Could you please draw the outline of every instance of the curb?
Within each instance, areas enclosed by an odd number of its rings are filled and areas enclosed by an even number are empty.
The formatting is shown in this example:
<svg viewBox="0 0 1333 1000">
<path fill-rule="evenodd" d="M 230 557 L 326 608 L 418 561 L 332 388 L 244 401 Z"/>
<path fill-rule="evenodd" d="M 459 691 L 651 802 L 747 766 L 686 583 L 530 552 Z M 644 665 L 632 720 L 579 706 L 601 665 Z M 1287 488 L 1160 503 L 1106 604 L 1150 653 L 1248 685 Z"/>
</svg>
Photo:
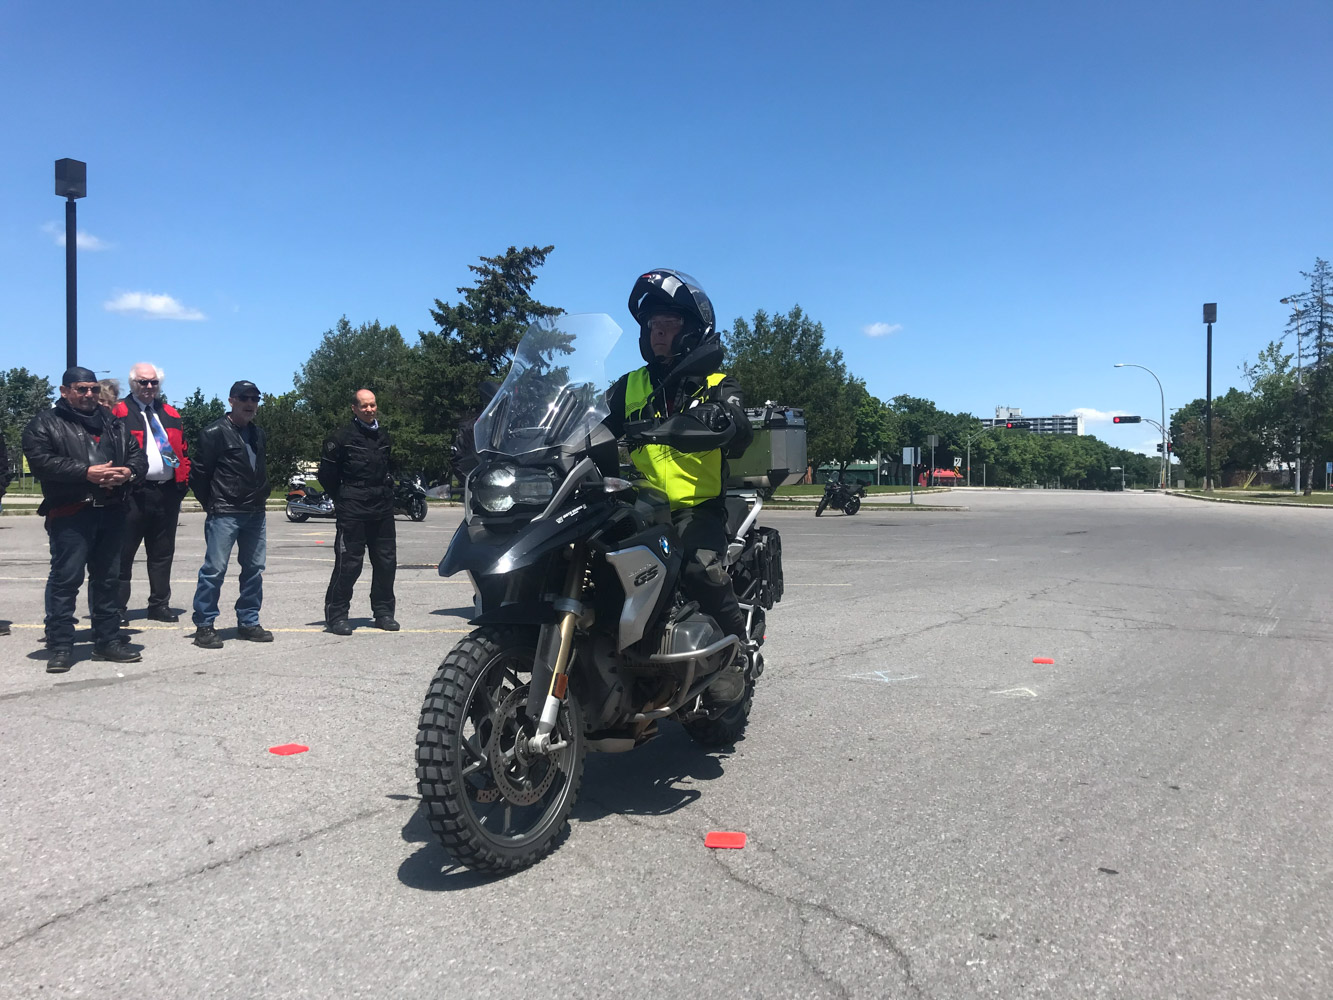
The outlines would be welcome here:
<svg viewBox="0 0 1333 1000">
<path fill-rule="evenodd" d="M 1206 502 L 1256 506 L 1275 506 L 1304 509 L 1333 509 L 1333 504 L 1296 503 L 1286 501 L 1264 500 L 1253 500 L 1225 497 L 1211 497 L 1190 493 L 1167 490 L 1166 495 Z"/>
</svg>

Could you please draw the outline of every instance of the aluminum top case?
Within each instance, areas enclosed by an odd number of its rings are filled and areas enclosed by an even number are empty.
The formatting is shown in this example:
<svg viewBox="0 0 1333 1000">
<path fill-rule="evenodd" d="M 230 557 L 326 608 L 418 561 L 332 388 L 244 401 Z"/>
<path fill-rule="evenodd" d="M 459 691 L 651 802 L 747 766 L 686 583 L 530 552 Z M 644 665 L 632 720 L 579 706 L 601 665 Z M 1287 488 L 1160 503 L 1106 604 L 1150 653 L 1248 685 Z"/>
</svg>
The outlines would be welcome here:
<svg viewBox="0 0 1333 1000">
<path fill-rule="evenodd" d="M 768 403 L 763 407 L 744 410 L 754 430 L 753 441 L 742 456 L 728 459 L 729 475 L 728 488 L 772 489 L 802 482 L 807 472 L 806 420 L 803 409 Z"/>
</svg>

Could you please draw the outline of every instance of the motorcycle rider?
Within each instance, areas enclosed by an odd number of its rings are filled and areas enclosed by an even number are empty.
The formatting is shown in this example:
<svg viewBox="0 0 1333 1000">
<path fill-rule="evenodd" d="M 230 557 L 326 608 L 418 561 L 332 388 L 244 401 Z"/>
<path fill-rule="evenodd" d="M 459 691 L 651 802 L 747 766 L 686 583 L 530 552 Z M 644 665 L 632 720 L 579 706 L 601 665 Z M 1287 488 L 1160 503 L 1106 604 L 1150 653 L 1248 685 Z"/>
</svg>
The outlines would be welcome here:
<svg viewBox="0 0 1333 1000">
<path fill-rule="evenodd" d="M 748 655 L 753 653 L 745 622 L 723 560 L 728 546 L 725 482 L 728 476 L 726 458 L 741 455 L 754 437 L 743 407 L 740 387 L 732 377 L 710 368 L 683 378 L 664 392 L 667 376 L 688 357 L 704 350 L 716 354 L 713 365 L 720 364 L 723 354 L 711 301 L 695 279 L 677 270 L 656 269 L 638 277 L 629 297 L 629 311 L 640 327 L 639 347 L 646 364 L 615 381 L 607 396 L 610 412 L 605 423 L 618 439 L 625 436 L 626 421 L 667 417 L 685 410 L 716 432 L 730 431 L 726 447 L 703 452 L 681 452 L 667 446 L 627 440 L 633 463 L 653 487 L 667 495 L 684 552 L 682 590 L 727 633 L 740 638 Z M 738 659 L 709 688 L 710 696 L 723 704 L 740 700 L 745 690 L 745 663 Z"/>
</svg>

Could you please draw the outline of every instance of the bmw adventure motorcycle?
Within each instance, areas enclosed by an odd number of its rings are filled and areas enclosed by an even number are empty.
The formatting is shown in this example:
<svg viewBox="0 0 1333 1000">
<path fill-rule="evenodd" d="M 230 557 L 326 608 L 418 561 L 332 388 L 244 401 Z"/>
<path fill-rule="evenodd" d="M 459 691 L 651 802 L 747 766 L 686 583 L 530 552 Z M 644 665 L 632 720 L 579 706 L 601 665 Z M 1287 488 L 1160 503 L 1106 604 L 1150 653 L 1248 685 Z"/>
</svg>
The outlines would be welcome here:
<svg viewBox="0 0 1333 1000">
<path fill-rule="evenodd" d="M 825 485 L 825 491 L 816 508 L 815 516 L 819 518 L 828 506 L 844 512 L 849 516 L 857 513 L 860 508 L 862 499 L 866 494 L 866 489 L 863 483 L 848 484 L 841 481 L 829 480 Z"/>
<path fill-rule="evenodd" d="M 413 521 L 420 522 L 427 516 L 427 492 L 421 481 L 421 476 L 412 479 L 400 478 L 395 484 L 393 495 L 394 513 L 407 514 Z"/>
<path fill-rule="evenodd" d="M 442 576 L 467 573 L 475 592 L 474 630 L 448 653 L 431 682 L 419 718 L 416 753 L 418 785 L 431 830 L 454 859 L 478 871 L 507 872 L 529 866 L 548 854 L 566 834 L 580 784 L 586 751 L 625 752 L 655 737 L 660 720 L 675 719 L 703 746 L 727 745 L 741 735 L 750 713 L 755 679 L 761 674 L 765 615 L 783 593 L 779 534 L 757 524 L 764 487 L 727 494 L 729 548 L 725 559 L 748 624 L 749 645 L 726 633 L 678 589 L 683 555 L 665 495 L 618 477 L 615 440 L 602 423 L 608 412 L 605 393 L 616 373 L 607 371 L 607 357 L 622 331 L 609 316 L 598 314 L 539 320 L 522 338 L 505 382 L 474 425 L 479 464 L 468 477 L 464 495 L 465 516 L 438 568 Z M 726 438 L 685 411 L 663 420 L 631 423 L 626 437 L 688 451 L 711 450 Z M 696 350 L 669 381 L 715 371 L 721 348 Z M 724 669 L 744 695 L 727 703 L 710 696 L 710 685 Z"/>
<path fill-rule="evenodd" d="M 333 519 L 336 515 L 334 500 L 328 493 L 319 491 L 310 486 L 304 476 L 296 475 L 289 482 L 289 490 L 286 496 L 286 516 L 289 521 L 300 523 L 312 518 Z"/>
</svg>

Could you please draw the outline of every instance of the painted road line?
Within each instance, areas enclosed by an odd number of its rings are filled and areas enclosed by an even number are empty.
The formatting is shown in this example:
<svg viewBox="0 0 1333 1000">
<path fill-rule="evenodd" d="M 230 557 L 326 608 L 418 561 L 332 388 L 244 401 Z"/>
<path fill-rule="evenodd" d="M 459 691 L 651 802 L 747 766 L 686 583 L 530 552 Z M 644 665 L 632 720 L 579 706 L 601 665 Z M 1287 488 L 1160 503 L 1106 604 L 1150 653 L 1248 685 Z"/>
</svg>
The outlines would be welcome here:
<svg viewBox="0 0 1333 1000">
<path fill-rule="evenodd" d="M 1008 689 L 989 692 L 992 694 L 1010 697 L 1038 697 L 1036 692 L 1027 687 L 1019 687 Z"/>
<path fill-rule="evenodd" d="M 920 679 L 920 675 L 889 676 L 887 671 L 872 671 L 850 675 L 845 675 L 850 679 L 862 679 L 886 683 L 893 683 Z"/>
</svg>

